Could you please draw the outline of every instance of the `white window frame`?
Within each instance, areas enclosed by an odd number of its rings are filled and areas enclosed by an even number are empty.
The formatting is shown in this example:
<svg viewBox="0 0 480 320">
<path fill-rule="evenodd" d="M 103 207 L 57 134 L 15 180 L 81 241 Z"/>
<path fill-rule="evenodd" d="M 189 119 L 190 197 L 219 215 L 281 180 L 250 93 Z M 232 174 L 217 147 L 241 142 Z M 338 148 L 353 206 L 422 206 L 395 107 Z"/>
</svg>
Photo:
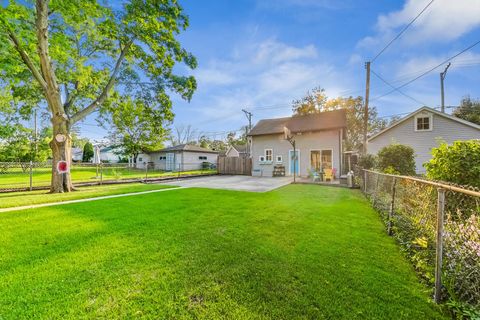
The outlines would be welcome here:
<svg viewBox="0 0 480 320">
<path fill-rule="evenodd" d="M 276 155 L 275 159 L 276 163 L 283 163 L 283 156 L 281 155 Z"/>
<path fill-rule="evenodd" d="M 263 155 L 259 156 L 259 161 L 260 163 L 264 163 L 265 161 L 265 157 L 266 156 Z"/>
<path fill-rule="evenodd" d="M 273 149 L 264 149 L 265 162 L 273 162 Z M 269 161 L 267 154 L 267 151 L 270 151 L 270 157 L 271 157 Z"/>
<path fill-rule="evenodd" d="M 208 160 L 207 156 L 199 156 L 199 160 Z"/>
<path fill-rule="evenodd" d="M 417 132 L 423 132 L 432 131 L 433 129 L 433 115 L 431 114 L 419 114 L 415 116 L 414 121 L 414 131 Z M 418 119 L 420 119 L 421 118 L 429 118 L 429 129 L 418 129 L 417 123 L 418 125 Z"/>
</svg>

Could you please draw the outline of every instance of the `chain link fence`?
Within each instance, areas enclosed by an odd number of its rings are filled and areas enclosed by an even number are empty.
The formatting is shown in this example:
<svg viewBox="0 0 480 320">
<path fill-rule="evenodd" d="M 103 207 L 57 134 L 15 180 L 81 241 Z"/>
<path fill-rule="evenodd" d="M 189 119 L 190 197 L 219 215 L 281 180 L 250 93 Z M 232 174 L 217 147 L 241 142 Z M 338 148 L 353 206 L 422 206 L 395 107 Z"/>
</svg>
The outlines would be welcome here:
<svg viewBox="0 0 480 320">
<path fill-rule="evenodd" d="M 142 182 L 193 176 L 217 174 L 216 164 L 206 162 L 204 163 L 176 163 L 171 170 L 165 170 L 149 164 L 145 165 L 139 165 L 139 168 L 133 167 L 125 163 L 103 163 L 99 164 L 87 163 L 72 163 L 70 170 L 73 184 L 78 186 L 83 185 L 136 182 Z M 0 192 L 7 192 L 45 189 L 49 187 L 51 182 L 52 162 L 0 162 Z"/>
<path fill-rule="evenodd" d="M 364 169 L 360 183 L 362 190 L 383 219 L 389 234 L 396 238 L 424 282 L 431 287 L 436 301 L 440 302 L 449 299 L 448 303 L 463 316 L 472 317 L 480 316 L 480 190 L 474 188 L 451 185 L 409 177 L 384 174 Z"/>
</svg>

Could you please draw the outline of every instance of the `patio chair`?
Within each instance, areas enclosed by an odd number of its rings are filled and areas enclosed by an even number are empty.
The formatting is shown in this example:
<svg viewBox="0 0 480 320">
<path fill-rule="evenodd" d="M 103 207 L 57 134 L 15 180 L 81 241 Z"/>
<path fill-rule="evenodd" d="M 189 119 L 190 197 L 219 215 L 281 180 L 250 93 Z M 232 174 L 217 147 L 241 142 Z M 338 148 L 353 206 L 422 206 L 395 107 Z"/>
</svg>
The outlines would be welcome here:
<svg viewBox="0 0 480 320">
<path fill-rule="evenodd" d="M 320 174 L 316 171 L 312 171 L 311 175 L 312 177 L 312 182 L 314 182 L 318 180 L 318 181 L 322 181 L 321 180 Z"/>
<path fill-rule="evenodd" d="M 324 175 L 325 181 L 333 181 L 334 178 L 333 171 L 332 169 L 325 169 L 324 171 Z"/>
</svg>

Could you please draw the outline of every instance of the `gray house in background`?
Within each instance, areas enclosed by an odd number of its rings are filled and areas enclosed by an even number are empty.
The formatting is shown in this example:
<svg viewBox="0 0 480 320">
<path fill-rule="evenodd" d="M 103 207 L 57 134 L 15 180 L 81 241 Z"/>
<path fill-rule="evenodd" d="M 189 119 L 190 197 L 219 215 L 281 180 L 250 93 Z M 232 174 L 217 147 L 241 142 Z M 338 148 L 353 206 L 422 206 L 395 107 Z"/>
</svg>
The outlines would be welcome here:
<svg viewBox="0 0 480 320">
<path fill-rule="evenodd" d="M 308 176 L 312 170 L 331 169 L 337 173 L 335 175 L 337 179 L 342 171 L 342 148 L 346 127 L 346 115 L 345 110 L 337 110 L 314 114 L 281 118 L 260 120 L 248 134 L 251 139 L 252 175 L 273 176 L 274 166 L 284 166 L 286 175 L 293 175 L 294 171 L 301 176 Z M 289 141 L 285 140 L 284 131 L 285 127 L 289 129 L 296 142 L 296 149 L 295 153 L 292 146 Z M 296 153 L 298 161 L 293 161 Z"/>
<path fill-rule="evenodd" d="M 137 168 L 143 168 L 147 165 L 151 168 L 168 171 L 185 171 L 201 169 L 204 163 L 217 164 L 218 152 L 193 145 L 183 144 L 147 153 L 140 154 L 137 158 Z"/>
<path fill-rule="evenodd" d="M 415 160 L 417 173 L 424 173 L 425 171 L 423 164 L 431 159 L 431 150 L 442 142 L 450 144 L 456 141 L 463 140 L 480 139 L 480 126 L 470 122 L 435 110 L 427 107 L 422 107 L 396 122 L 368 139 L 367 148 L 368 153 L 373 154 L 377 154 L 380 149 L 393 143 L 397 143 L 410 146 L 415 150 L 416 156 Z"/>
<path fill-rule="evenodd" d="M 249 155 L 247 147 L 247 145 L 231 145 L 227 150 L 225 154 L 226 157 L 248 157 Z"/>
</svg>

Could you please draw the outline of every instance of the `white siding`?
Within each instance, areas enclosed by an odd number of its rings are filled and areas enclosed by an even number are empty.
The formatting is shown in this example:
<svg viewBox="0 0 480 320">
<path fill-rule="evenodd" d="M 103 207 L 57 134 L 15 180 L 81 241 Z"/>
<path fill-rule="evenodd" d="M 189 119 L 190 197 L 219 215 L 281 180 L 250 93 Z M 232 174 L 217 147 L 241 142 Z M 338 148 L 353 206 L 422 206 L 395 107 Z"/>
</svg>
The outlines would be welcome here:
<svg viewBox="0 0 480 320">
<path fill-rule="evenodd" d="M 207 162 L 215 164 L 217 163 L 218 154 L 214 153 L 193 152 L 189 151 L 176 151 L 167 153 L 174 153 L 175 157 L 174 170 L 188 171 L 193 170 L 202 169 L 202 162 Z M 160 157 L 166 157 L 167 152 L 154 152 L 156 153 L 144 154 L 140 154 L 137 159 L 137 163 L 137 168 L 143 168 L 145 167 L 144 163 L 153 162 L 155 170 L 166 170 L 166 160 L 164 159 L 160 160 Z M 199 157 L 207 157 L 207 159 L 205 160 L 200 159 Z M 138 160 L 141 157 L 143 161 Z"/>
<path fill-rule="evenodd" d="M 225 157 L 238 157 L 240 156 L 239 152 L 235 149 L 236 148 L 230 147 L 227 151 L 225 155 L 227 156 Z"/>
<path fill-rule="evenodd" d="M 296 149 L 300 151 L 299 161 L 300 167 L 300 176 L 308 176 L 310 168 L 310 150 L 332 150 L 332 156 L 333 166 L 336 170 L 337 178 L 341 171 L 340 165 L 341 137 L 341 130 L 329 130 L 309 133 L 305 133 L 295 136 L 296 144 Z M 289 150 L 293 150 L 291 143 L 285 140 L 282 134 L 276 135 L 252 136 L 252 170 L 261 170 L 263 176 L 272 176 L 273 172 L 273 167 L 280 164 L 276 163 L 276 159 L 277 155 L 283 156 L 281 165 L 285 165 L 286 174 L 289 175 Z M 273 162 L 270 164 L 260 164 L 259 157 L 264 154 L 265 149 L 273 149 Z"/>
<path fill-rule="evenodd" d="M 461 140 L 480 139 L 480 130 L 474 128 L 448 118 L 426 111 L 423 114 L 428 114 L 433 116 L 433 129 L 430 131 L 415 131 L 414 122 L 415 116 L 413 116 L 369 141 L 367 147 L 368 153 L 373 154 L 377 154 L 380 149 L 392 143 L 397 143 L 410 146 L 415 150 L 416 156 L 415 160 L 417 173 L 424 173 L 425 171 L 423 164 L 431 159 L 431 152 L 432 148 L 436 147 L 442 142 L 446 142 L 450 144 L 456 141 Z"/>
</svg>

